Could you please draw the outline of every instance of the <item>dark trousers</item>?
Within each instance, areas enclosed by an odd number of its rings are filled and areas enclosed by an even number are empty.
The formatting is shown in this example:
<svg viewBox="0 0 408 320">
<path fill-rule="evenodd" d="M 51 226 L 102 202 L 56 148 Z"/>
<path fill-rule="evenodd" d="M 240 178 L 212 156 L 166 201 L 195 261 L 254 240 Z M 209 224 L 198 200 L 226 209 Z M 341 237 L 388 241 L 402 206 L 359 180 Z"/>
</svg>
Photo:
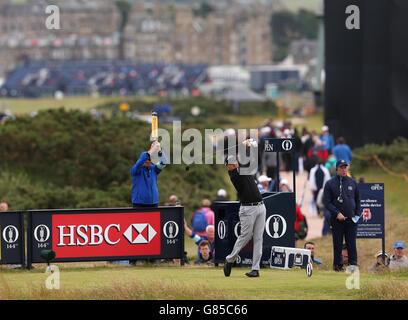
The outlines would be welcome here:
<svg viewBox="0 0 408 320">
<path fill-rule="evenodd" d="M 330 220 L 331 216 L 330 211 L 326 210 L 328 209 L 323 209 L 324 215 L 324 219 L 322 231 L 322 235 L 324 236 L 328 234 L 331 234 L 332 232 L 330 225 L 331 224 Z"/>
<path fill-rule="evenodd" d="M 333 265 L 335 269 L 336 267 L 340 268 L 343 266 L 342 255 L 343 237 L 347 246 L 348 252 L 348 260 L 350 265 L 357 265 L 357 249 L 356 245 L 357 225 L 352 221 L 348 219 L 342 223 L 336 219 L 331 219 L 332 227 L 333 249 Z"/>
</svg>

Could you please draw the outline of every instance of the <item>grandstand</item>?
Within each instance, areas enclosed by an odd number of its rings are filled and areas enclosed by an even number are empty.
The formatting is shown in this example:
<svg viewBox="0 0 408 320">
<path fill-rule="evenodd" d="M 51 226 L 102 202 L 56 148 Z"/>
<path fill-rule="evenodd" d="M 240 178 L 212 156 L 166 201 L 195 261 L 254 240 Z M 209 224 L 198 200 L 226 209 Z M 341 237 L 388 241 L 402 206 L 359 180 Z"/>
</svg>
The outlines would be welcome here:
<svg viewBox="0 0 408 320">
<path fill-rule="evenodd" d="M 118 94 L 123 95 L 154 95 L 164 91 L 174 94 L 190 95 L 196 88 L 196 80 L 204 81 L 203 76 L 208 65 L 202 64 L 198 65 L 147 63 L 141 63 L 133 61 L 93 61 L 86 60 L 82 61 L 29 61 L 23 65 L 16 68 L 9 73 L 0 89 L 0 95 L 8 97 L 36 97 L 53 96 L 59 91 L 68 96 L 86 95 L 97 92 L 102 95 Z"/>
</svg>

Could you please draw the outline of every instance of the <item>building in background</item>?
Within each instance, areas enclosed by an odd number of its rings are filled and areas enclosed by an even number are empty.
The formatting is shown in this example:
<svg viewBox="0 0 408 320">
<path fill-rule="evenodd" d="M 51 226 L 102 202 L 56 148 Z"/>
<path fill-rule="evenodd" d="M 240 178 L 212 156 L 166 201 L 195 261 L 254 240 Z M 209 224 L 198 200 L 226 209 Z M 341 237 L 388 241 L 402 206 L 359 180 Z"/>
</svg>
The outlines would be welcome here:
<svg viewBox="0 0 408 320">
<path fill-rule="evenodd" d="M 130 16 L 125 31 L 125 58 L 142 62 L 152 62 L 221 65 L 237 65 L 246 66 L 272 63 L 272 39 L 270 27 L 271 12 L 281 6 L 279 0 L 258 0 L 256 1 L 211 1 L 209 11 L 202 10 L 200 2 L 174 3 L 155 1 L 134 1 Z M 48 16 L 45 12 L 46 6 L 50 4 L 46 1 L 36 0 L 24 3 L 7 0 L 0 0 L 0 73 L 8 71 L 27 60 L 55 60 L 118 59 L 118 52 L 120 15 L 113 1 L 107 0 L 56 0 L 52 3 L 60 8 L 61 30 L 49 30 L 44 26 Z"/>
</svg>

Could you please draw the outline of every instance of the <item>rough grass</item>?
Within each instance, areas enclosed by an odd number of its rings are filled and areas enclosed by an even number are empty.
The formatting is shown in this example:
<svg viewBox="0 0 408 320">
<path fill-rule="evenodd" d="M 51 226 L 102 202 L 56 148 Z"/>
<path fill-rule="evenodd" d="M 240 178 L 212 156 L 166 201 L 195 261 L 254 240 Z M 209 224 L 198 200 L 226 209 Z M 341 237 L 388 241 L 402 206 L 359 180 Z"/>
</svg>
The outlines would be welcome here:
<svg viewBox="0 0 408 320">
<path fill-rule="evenodd" d="M 369 300 L 408 300 L 408 271 L 400 271 L 398 272 L 389 273 L 384 275 L 383 279 L 373 281 L 369 283 L 364 284 L 361 289 L 360 294 L 360 299 Z"/>
</svg>

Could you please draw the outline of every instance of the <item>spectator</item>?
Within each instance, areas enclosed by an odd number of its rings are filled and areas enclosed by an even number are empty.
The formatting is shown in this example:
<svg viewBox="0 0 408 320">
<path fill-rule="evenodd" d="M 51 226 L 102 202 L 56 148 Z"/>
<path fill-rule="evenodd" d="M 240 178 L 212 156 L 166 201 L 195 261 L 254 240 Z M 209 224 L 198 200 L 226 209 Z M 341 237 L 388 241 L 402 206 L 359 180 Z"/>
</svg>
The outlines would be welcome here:
<svg viewBox="0 0 408 320">
<path fill-rule="evenodd" d="M 282 192 L 292 192 L 292 191 L 289 186 L 288 183 L 289 182 L 285 179 L 281 179 L 279 185 L 279 191 Z"/>
<path fill-rule="evenodd" d="M 263 194 L 267 192 L 269 192 L 269 185 L 271 180 L 272 180 L 271 178 L 266 176 L 267 175 L 261 175 L 258 179 L 258 185 L 257 185 L 259 190 L 261 194 Z"/>
<path fill-rule="evenodd" d="M 226 190 L 222 189 L 219 189 L 217 192 L 217 196 L 215 200 L 212 202 L 210 207 L 213 212 L 215 212 L 215 202 L 218 201 L 227 201 L 227 194 Z"/>
<path fill-rule="evenodd" d="M 310 170 L 318 163 L 319 157 L 316 150 L 313 149 L 314 147 L 310 149 L 308 155 L 304 161 L 304 169 L 308 174 L 309 177 L 310 175 Z"/>
<path fill-rule="evenodd" d="M 313 262 L 313 264 L 317 264 L 318 265 L 323 264 L 322 261 L 319 260 L 314 257 L 315 251 L 315 245 L 314 243 L 309 241 L 310 242 L 306 242 L 303 248 L 311 251 L 311 258 Z"/>
<path fill-rule="evenodd" d="M 352 152 L 349 146 L 345 143 L 345 139 L 343 137 L 339 137 L 337 140 L 337 144 L 333 149 L 333 154 L 336 158 L 337 159 L 342 159 L 346 161 L 349 165 L 352 159 Z"/>
<path fill-rule="evenodd" d="M 5 202 L 1 202 L 0 205 L 0 212 L 3 212 L 8 211 L 8 204 Z"/>
<path fill-rule="evenodd" d="M 227 199 L 227 194 L 226 190 L 222 189 L 219 189 L 217 192 L 217 197 L 215 201 L 226 201 Z"/>
<path fill-rule="evenodd" d="M 325 163 L 325 167 L 327 168 L 329 172 L 331 177 L 332 177 L 336 176 L 336 162 L 337 160 L 335 156 L 334 155 L 330 155 L 328 158 L 327 162 Z"/>
<path fill-rule="evenodd" d="M 314 145 L 314 141 L 311 134 L 310 133 L 306 128 L 303 128 L 302 132 L 301 143 L 302 141 L 301 156 L 302 156 L 304 160 L 308 157 L 309 151 Z"/>
<path fill-rule="evenodd" d="M 297 247 L 297 244 L 299 239 L 303 239 L 306 237 L 307 233 L 307 225 L 305 217 L 301 211 L 300 207 L 296 203 L 296 214 L 294 230 L 295 228 L 295 247 Z M 306 226 L 306 229 L 303 227 Z M 305 232 L 306 230 L 306 234 Z"/>
<path fill-rule="evenodd" d="M 198 247 L 200 243 L 205 240 L 209 242 L 210 246 L 210 250 L 213 254 L 214 250 L 214 246 L 215 234 L 214 227 L 213 225 L 207 226 L 206 230 L 207 236 L 207 238 L 203 237 L 202 237 L 198 235 L 188 227 L 187 223 L 184 219 L 184 226 L 186 234 L 194 241 Z M 198 248 L 198 256 L 200 256 L 199 246 Z"/>
<path fill-rule="evenodd" d="M 323 213 L 322 211 L 322 214 L 320 208 L 317 204 L 317 198 L 320 191 L 321 190 L 323 190 L 324 186 L 326 183 L 330 178 L 330 173 L 326 167 L 325 168 L 324 163 L 322 159 L 319 159 L 317 164 L 312 168 L 310 172 L 309 179 L 310 187 L 313 193 L 313 198 L 317 211 L 317 212 L 320 217 Z"/>
<path fill-rule="evenodd" d="M 212 264 L 213 262 L 213 255 L 212 255 L 210 243 L 206 240 L 204 240 L 199 243 L 199 253 L 200 253 L 197 260 L 193 261 L 195 265 L 200 264 Z"/>
<path fill-rule="evenodd" d="M 206 228 L 209 225 L 214 225 L 215 221 L 214 212 L 210 209 L 211 204 L 210 200 L 204 198 L 201 202 L 201 208 L 195 212 L 191 219 L 191 223 L 193 228 L 193 231 L 198 235 L 202 237 L 207 237 Z"/>
<path fill-rule="evenodd" d="M 332 154 L 334 146 L 335 146 L 334 141 L 333 134 L 332 136 L 329 132 L 329 127 L 325 125 L 325 126 L 322 127 L 322 133 L 320 137 L 320 139 L 322 142 L 322 146 L 326 151 L 327 149 L 328 154 Z M 343 159 L 345 158 L 335 156 L 338 159 Z"/>
<path fill-rule="evenodd" d="M 404 243 L 401 241 L 397 241 L 394 246 L 394 253 L 390 258 L 390 260 L 389 267 L 391 271 L 396 271 L 408 268 L 408 258 L 404 255 L 405 247 Z"/>
<path fill-rule="evenodd" d="M 384 253 L 385 262 L 384 260 L 383 262 L 383 253 L 384 252 L 380 251 L 375 255 L 375 257 L 377 260 L 375 264 L 368 270 L 372 271 L 381 272 L 388 270 L 389 270 L 389 258 L 387 253 Z"/>
<path fill-rule="evenodd" d="M 329 149 L 325 149 L 325 148 L 320 140 L 317 140 L 315 144 L 309 151 L 308 155 L 308 159 L 309 163 L 311 161 L 317 156 L 317 159 L 322 159 L 325 163 L 327 160 L 329 155 L 328 150 Z"/>
<path fill-rule="evenodd" d="M 262 161 L 262 168 L 266 170 L 266 176 L 272 178 L 272 179 L 276 179 L 278 170 L 277 165 L 277 153 L 273 152 L 263 152 L 261 156 Z M 279 153 L 279 160 L 281 164 L 282 162 L 282 153 Z"/>
<path fill-rule="evenodd" d="M 360 177 L 358 181 L 358 183 L 365 183 L 365 178 L 364 177 Z"/>
<path fill-rule="evenodd" d="M 179 205 L 179 200 L 177 196 L 175 195 L 171 195 L 169 198 L 169 206 L 175 206 Z"/>
<path fill-rule="evenodd" d="M 156 165 L 151 162 L 151 155 L 157 151 L 158 155 L 161 150 L 159 142 L 155 141 L 151 144 L 150 150 L 142 153 L 136 164 L 132 166 L 131 170 L 132 182 L 132 203 L 134 207 L 158 207 L 159 197 L 157 185 L 157 177 L 165 166 L 167 159 L 165 158 L 164 151 L 162 154 L 162 161 Z"/>
</svg>

